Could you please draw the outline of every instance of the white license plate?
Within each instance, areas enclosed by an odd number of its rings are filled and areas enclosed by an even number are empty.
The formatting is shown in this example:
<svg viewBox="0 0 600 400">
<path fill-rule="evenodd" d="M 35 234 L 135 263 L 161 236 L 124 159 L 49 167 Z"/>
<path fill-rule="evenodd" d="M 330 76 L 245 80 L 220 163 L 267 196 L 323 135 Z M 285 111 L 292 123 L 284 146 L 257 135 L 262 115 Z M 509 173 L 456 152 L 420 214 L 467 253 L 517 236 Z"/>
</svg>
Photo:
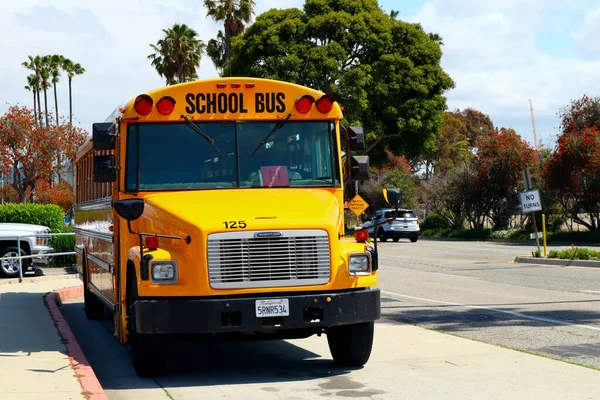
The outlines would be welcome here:
<svg viewBox="0 0 600 400">
<path fill-rule="evenodd" d="M 256 317 L 261 318 L 268 317 L 285 316 L 289 316 L 289 299 L 264 299 L 262 300 L 256 300 L 255 303 Z"/>
</svg>

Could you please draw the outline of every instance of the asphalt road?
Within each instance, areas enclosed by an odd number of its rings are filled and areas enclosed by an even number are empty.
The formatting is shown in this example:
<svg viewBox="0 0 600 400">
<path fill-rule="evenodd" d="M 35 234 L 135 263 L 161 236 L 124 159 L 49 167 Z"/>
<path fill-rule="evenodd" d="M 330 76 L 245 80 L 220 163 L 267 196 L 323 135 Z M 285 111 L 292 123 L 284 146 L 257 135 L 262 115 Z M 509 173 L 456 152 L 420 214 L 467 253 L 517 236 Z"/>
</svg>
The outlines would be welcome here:
<svg viewBox="0 0 600 400">
<path fill-rule="evenodd" d="M 404 241 L 380 244 L 381 264 L 379 284 L 385 295 L 382 304 L 382 314 L 387 318 L 511 348 L 532 352 L 600 369 L 600 268 L 562 267 L 515 263 L 511 261 L 518 255 L 526 255 L 536 248 L 532 245 L 506 245 L 478 242 L 422 241 L 415 243 Z"/>
<path fill-rule="evenodd" d="M 133 371 L 127 345 L 122 347 L 112 335 L 112 321 L 89 321 L 85 319 L 81 299 L 64 304 L 61 308 L 110 400 L 197 399 L 307 399 L 338 397 L 382 399 L 416 398 L 473 399 L 504 399 L 509 392 L 511 398 L 528 399 L 600 398 L 600 371 L 508 349 L 494 345 L 523 350 L 600 369 L 600 269 L 551 267 L 511 263 L 515 256 L 528 254 L 534 247 L 470 242 L 442 242 L 424 241 L 414 242 L 381 243 L 380 286 L 383 292 L 382 307 L 384 318 L 376 324 L 376 337 L 371 359 L 365 367 L 353 370 L 336 367 L 332 362 L 325 337 L 313 337 L 301 340 L 249 343 L 203 344 L 181 341 L 171 344 L 168 375 L 153 380 L 138 378 Z"/>
</svg>

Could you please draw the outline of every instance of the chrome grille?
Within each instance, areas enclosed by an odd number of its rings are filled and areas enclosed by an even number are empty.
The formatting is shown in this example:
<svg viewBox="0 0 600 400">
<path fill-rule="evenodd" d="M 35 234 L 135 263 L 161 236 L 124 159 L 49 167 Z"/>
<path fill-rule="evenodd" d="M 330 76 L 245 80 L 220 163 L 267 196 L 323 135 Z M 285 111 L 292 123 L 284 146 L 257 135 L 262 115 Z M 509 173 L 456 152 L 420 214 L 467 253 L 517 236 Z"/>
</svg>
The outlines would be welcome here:
<svg viewBox="0 0 600 400">
<path fill-rule="evenodd" d="M 282 236 L 255 237 L 256 232 L 217 233 L 208 236 L 208 264 L 210 285 L 214 288 L 243 288 L 293 286 L 321 284 L 328 283 L 330 276 L 330 254 L 328 237 L 326 232 L 321 230 L 304 230 L 300 231 L 277 231 Z"/>
</svg>

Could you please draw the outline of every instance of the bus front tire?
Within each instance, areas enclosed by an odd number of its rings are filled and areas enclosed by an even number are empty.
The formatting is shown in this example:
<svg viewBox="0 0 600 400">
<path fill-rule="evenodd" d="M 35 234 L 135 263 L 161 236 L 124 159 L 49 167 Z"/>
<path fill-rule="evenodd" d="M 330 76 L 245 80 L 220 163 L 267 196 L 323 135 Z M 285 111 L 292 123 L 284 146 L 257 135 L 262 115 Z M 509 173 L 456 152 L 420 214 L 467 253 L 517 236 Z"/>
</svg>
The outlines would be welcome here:
<svg viewBox="0 0 600 400">
<path fill-rule="evenodd" d="M 137 296 L 137 283 L 135 278 L 131 279 L 127 288 L 128 329 L 129 333 L 128 341 L 130 345 L 132 361 L 135 372 L 140 377 L 154 377 L 164 375 L 167 368 L 167 351 L 166 347 L 167 343 L 164 337 L 159 335 L 139 334 L 136 329 L 135 318 L 135 310 L 134 303 Z"/>
<path fill-rule="evenodd" d="M 347 367 L 357 367 L 365 365 L 370 357 L 374 335 L 374 321 L 333 327 L 328 329 L 327 336 L 328 343 L 334 362 L 340 366 Z"/>
</svg>

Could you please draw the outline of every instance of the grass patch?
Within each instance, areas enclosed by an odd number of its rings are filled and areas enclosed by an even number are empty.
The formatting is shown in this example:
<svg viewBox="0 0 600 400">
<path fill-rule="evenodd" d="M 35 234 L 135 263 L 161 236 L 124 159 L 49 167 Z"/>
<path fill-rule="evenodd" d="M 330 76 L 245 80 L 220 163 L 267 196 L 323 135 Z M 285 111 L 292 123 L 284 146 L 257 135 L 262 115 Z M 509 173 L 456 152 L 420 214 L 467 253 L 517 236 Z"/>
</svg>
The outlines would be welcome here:
<svg viewBox="0 0 600 400">
<path fill-rule="evenodd" d="M 548 254 L 547 258 L 552 258 L 574 260 L 600 260 L 600 251 L 591 250 L 586 248 L 580 248 L 573 245 L 571 249 L 561 250 L 550 250 Z"/>
</svg>

